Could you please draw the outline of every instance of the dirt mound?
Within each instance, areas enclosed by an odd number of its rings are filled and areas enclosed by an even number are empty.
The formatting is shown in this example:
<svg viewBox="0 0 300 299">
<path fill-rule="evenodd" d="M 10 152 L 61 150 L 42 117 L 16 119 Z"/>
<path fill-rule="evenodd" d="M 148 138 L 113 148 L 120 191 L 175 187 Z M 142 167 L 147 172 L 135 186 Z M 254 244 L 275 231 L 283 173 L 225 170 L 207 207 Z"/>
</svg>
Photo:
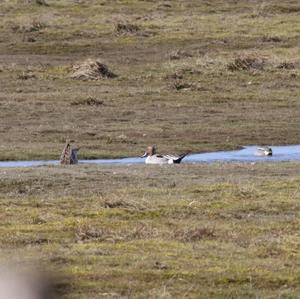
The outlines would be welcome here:
<svg viewBox="0 0 300 299">
<path fill-rule="evenodd" d="M 247 56 L 242 56 L 235 58 L 233 62 L 229 63 L 227 66 L 228 70 L 232 71 L 247 70 L 263 70 L 266 62 L 267 61 L 263 58 L 256 57 L 256 56 L 249 55 Z"/>
<path fill-rule="evenodd" d="M 117 76 L 117 75 L 110 71 L 107 65 L 104 64 L 99 60 L 88 59 L 82 63 L 74 65 L 73 67 L 73 71 L 71 75 L 71 78 L 75 79 L 84 80 L 99 80 L 103 78 L 113 78 Z"/>
</svg>

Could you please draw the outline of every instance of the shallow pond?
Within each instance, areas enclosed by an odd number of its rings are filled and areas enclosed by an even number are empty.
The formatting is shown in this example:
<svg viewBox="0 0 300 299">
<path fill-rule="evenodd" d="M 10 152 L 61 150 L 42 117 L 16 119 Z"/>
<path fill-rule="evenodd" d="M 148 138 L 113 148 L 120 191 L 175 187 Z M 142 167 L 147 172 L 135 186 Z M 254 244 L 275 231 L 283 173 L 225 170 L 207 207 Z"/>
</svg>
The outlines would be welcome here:
<svg viewBox="0 0 300 299">
<path fill-rule="evenodd" d="M 246 146 L 239 150 L 229 151 L 222 151 L 205 153 L 191 154 L 185 158 L 182 163 L 206 163 L 219 161 L 228 162 L 247 162 L 270 161 L 276 162 L 277 161 L 296 161 L 300 160 L 300 145 L 289 145 L 285 146 L 272 146 L 273 156 L 267 156 L 263 157 L 255 156 L 255 153 L 257 146 Z M 137 157 L 130 157 L 132 158 L 112 159 L 79 160 L 79 164 L 115 164 L 119 165 L 140 164 L 144 163 L 144 159 Z M 28 167 L 46 165 L 54 165 L 59 164 L 59 160 L 41 161 L 0 161 L 0 167 Z"/>
</svg>

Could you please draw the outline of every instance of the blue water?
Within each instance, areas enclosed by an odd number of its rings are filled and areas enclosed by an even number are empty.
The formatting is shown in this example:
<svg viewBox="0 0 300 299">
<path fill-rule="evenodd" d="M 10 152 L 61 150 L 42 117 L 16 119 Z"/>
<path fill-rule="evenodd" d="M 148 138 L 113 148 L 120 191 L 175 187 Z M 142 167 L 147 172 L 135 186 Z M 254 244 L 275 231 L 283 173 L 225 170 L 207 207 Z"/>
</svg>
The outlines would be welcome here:
<svg viewBox="0 0 300 299">
<path fill-rule="evenodd" d="M 206 153 L 191 154 L 183 159 L 182 163 L 206 163 L 219 161 L 226 162 L 247 162 L 270 161 L 274 162 L 279 161 L 300 161 L 300 145 L 288 145 L 286 146 L 272 146 L 273 156 L 262 156 L 264 157 L 255 156 L 255 153 L 257 146 L 247 146 L 239 150 L 229 151 L 222 151 Z M 144 159 L 137 157 L 130 157 L 132 158 L 112 159 L 79 160 L 79 164 L 96 164 L 121 165 L 142 164 L 144 163 Z M 60 161 L 56 160 L 44 161 L 0 161 L 0 167 L 27 167 L 47 165 L 58 165 Z"/>
<path fill-rule="evenodd" d="M 232 162 L 247 162 L 270 161 L 295 161 L 300 160 L 300 145 L 289 145 L 285 146 L 272 146 L 273 154 L 272 156 L 256 156 L 255 153 L 258 146 L 247 146 L 239 150 L 214 152 L 206 153 L 194 154 L 185 158 L 185 161 L 194 163 L 201 162 L 213 162 L 217 161 Z"/>
</svg>

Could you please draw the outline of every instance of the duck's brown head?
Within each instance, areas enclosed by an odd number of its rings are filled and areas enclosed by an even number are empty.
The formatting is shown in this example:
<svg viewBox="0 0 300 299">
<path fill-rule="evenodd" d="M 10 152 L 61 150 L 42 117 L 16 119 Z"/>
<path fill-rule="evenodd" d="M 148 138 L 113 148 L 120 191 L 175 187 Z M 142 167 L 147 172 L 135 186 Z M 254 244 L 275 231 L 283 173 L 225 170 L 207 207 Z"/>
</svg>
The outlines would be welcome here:
<svg viewBox="0 0 300 299">
<path fill-rule="evenodd" d="M 143 158 L 149 156 L 155 155 L 156 153 L 156 146 L 154 145 L 150 146 L 148 146 L 143 156 L 140 156 Z"/>
</svg>

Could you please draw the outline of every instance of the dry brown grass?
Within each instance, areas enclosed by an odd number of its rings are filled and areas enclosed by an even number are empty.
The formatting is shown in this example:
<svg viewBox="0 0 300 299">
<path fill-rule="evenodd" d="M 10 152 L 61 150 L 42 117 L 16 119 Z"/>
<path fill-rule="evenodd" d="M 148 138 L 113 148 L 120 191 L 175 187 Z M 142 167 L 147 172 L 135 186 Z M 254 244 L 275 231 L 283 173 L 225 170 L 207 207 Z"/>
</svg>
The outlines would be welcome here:
<svg viewBox="0 0 300 299">
<path fill-rule="evenodd" d="M 177 240 L 185 242 L 190 242 L 199 241 L 205 239 L 214 239 L 216 236 L 215 232 L 213 229 L 203 227 L 205 228 L 196 228 L 192 229 L 180 230 L 174 232 L 174 238 Z"/>
<path fill-rule="evenodd" d="M 177 60 L 185 58 L 192 57 L 193 55 L 191 53 L 184 50 L 178 49 L 179 50 L 172 51 L 169 55 L 169 59 L 173 60 Z"/>
<path fill-rule="evenodd" d="M 78 64 L 73 65 L 73 71 L 71 75 L 72 80 L 73 79 L 86 80 L 97 80 L 105 78 L 113 78 L 117 76 L 113 73 L 113 72 L 109 70 L 108 66 L 104 64 L 99 60 L 88 59 L 83 62 Z"/>
<path fill-rule="evenodd" d="M 134 24 L 124 23 L 117 23 L 115 26 L 115 30 L 118 35 L 124 35 L 128 34 L 131 35 L 137 34 L 140 30 L 139 26 Z"/>
<path fill-rule="evenodd" d="M 287 61 L 283 61 L 285 62 L 280 62 L 282 63 L 278 64 L 277 68 L 282 69 L 286 69 L 291 70 L 295 69 L 295 63 Z"/>
<path fill-rule="evenodd" d="M 235 58 L 233 62 L 232 62 L 227 65 L 228 69 L 228 70 L 233 71 L 248 70 L 246 71 L 255 70 L 263 70 L 266 62 L 267 61 L 263 58 L 258 57 L 254 54 L 250 55 L 252 56 L 244 56 Z"/>
<path fill-rule="evenodd" d="M 101 100 L 97 99 L 93 97 L 88 97 L 87 99 L 74 101 L 75 102 L 71 102 L 71 105 L 76 106 L 82 106 L 80 105 L 84 106 L 86 105 L 89 106 L 99 106 L 104 104 L 105 103 Z"/>
<path fill-rule="evenodd" d="M 29 23 L 20 25 L 16 25 L 12 27 L 12 30 L 15 32 L 19 33 L 23 33 L 36 32 L 41 30 L 45 28 L 46 28 L 46 24 L 43 23 L 39 21 L 35 20 L 34 20 Z"/>
</svg>

